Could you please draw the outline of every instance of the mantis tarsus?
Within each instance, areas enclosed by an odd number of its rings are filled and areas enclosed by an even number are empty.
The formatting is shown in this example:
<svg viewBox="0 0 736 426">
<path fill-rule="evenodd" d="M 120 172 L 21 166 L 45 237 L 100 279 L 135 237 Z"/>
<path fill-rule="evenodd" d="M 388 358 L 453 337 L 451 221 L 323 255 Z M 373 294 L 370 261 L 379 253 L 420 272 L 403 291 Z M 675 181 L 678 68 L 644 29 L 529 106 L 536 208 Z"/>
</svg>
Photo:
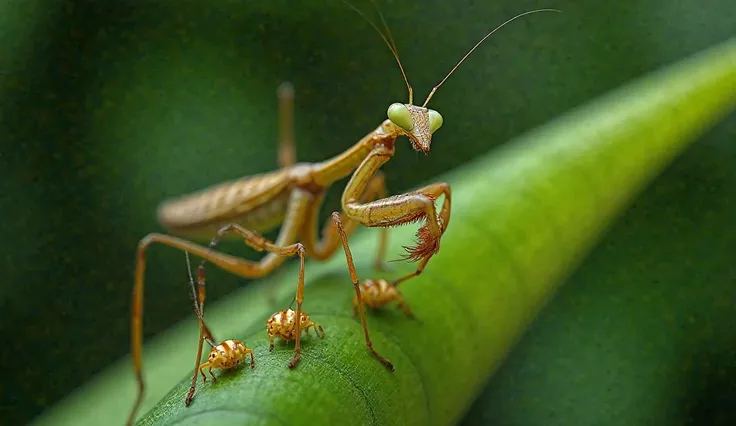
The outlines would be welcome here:
<svg viewBox="0 0 736 426">
<path fill-rule="evenodd" d="M 381 228 L 376 268 L 382 267 L 388 228 L 420 221 L 416 245 L 406 248 L 405 259 L 419 262 L 415 271 L 391 282 L 392 286 L 420 275 L 433 255 L 439 251 L 441 237 L 449 225 L 451 206 L 451 188 L 447 183 L 437 182 L 404 194 L 388 196 L 380 168 L 394 156 L 396 139 L 406 135 L 415 151 L 429 153 L 433 133 L 443 125 L 442 115 L 426 106 L 436 91 L 479 45 L 501 27 L 523 15 L 555 9 L 539 9 L 516 15 L 486 34 L 450 71 L 431 91 L 422 106 L 413 105 L 413 91 L 399 58 L 398 52 L 382 15 L 381 19 L 387 36 L 372 22 L 365 18 L 379 33 L 395 58 L 408 89 L 409 103 L 392 103 L 387 110 L 387 119 L 343 153 L 319 163 L 296 163 L 292 116 L 294 90 L 290 83 L 279 86 L 279 170 L 215 185 L 202 191 L 162 203 L 158 211 L 158 219 L 163 226 L 173 233 L 191 236 L 215 235 L 207 247 L 185 239 L 160 233 L 147 234 L 138 244 L 131 319 L 132 353 L 139 394 L 127 422 L 131 424 L 142 401 L 145 387 L 142 372 L 142 317 L 146 249 L 153 243 L 159 243 L 196 255 L 202 259 L 199 269 L 199 306 L 204 302 L 204 263 L 209 262 L 240 277 L 258 278 L 270 274 L 289 257 L 299 256 L 300 264 L 296 296 L 294 356 L 288 366 L 294 368 L 301 358 L 300 340 L 305 267 L 305 258 L 328 259 L 342 244 L 355 293 L 356 309 L 360 316 L 366 345 L 377 359 L 390 370 L 394 370 L 393 364 L 375 351 L 370 339 L 363 306 L 366 296 L 362 296 L 347 237 L 360 225 Z M 342 193 L 341 212 L 333 212 L 320 237 L 318 233 L 318 212 L 329 186 L 353 173 Z M 255 262 L 214 250 L 220 239 L 227 236 L 241 237 L 250 248 L 268 252 L 260 261 Z M 215 346 L 195 297 L 195 307 L 200 325 L 200 342 L 191 390 L 186 402 L 191 402 L 204 340 Z M 279 226 L 281 231 L 274 242 L 258 234 Z M 443 195 L 442 206 L 438 213 L 434 202 Z M 347 4 L 362 16 L 359 10 Z"/>
</svg>

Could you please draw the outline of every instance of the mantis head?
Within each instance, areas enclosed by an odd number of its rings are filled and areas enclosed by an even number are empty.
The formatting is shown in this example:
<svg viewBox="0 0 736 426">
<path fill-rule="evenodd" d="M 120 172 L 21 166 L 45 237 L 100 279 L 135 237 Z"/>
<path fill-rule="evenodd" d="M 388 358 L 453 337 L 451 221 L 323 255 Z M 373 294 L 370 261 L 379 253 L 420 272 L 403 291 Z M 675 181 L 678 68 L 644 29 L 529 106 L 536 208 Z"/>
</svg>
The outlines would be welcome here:
<svg viewBox="0 0 736 426">
<path fill-rule="evenodd" d="M 410 104 L 394 103 L 388 109 L 387 114 L 390 121 L 398 127 L 410 140 L 414 149 L 417 151 L 426 153 L 430 151 L 431 139 L 434 132 L 441 127 L 443 123 L 443 119 L 439 112 L 431 109 Z"/>
<path fill-rule="evenodd" d="M 348 6 L 364 18 L 378 33 L 389 48 L 397 63 L 408 89 L 409 95 L 409 104 L 393 103 L 388 109 L 387 115 L 390 121 L 399 128 L 401 133 L 406 135 L 410 140 L 414 149 L 421 152 L 428 153 L 430 149 L 432 134 L 442 126 L 443 118 L 437 111 L 425 107 L 438 89 L 469 56 L 479 45 L 499 29 L 512 21 L 529 14 L 548 11 L 553 12 L 561 12 L 555 9 L 539 9 L 521 13 L 509 19 L 489 32 L 467 52 L 440 82 L 431 91 L 422 106 L 413 105 L 413 91 L 400 60 L 397 49 L 382 13 L 378 9 L 377 5 L 372 2 L 381 19 L 383 26 L 386 31 L 385 35 L 379 28 L 358 9 L 346 0 L 341 0 Z"/>
</svg>

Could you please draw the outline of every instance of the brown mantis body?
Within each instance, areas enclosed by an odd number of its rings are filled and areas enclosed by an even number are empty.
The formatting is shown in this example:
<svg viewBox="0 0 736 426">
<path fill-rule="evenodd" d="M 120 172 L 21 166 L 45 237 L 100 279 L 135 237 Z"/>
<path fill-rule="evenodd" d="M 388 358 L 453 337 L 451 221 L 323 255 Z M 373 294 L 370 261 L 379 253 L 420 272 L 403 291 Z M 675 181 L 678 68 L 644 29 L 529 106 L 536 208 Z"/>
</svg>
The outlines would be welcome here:
<svg viewBox="0 0 736 426">
<path fill-rule="evenodd" d="M 320 163 L 296 163 L 292 122 L 293 89 L 286 83 L 279 88 L 280 112 L 279 170 L 228 182 L 162 204 L 158 212 L 159 222 L 172 233 L 190 236 L 216 235 L 207 247 L 182 238 L 158 233 L 147 234 L 138 244 L 131 322 L 132 352 L 139 393 L 128 420 L 131 424 L 143 399 L 144 385 L 142 373 L 142 316 L 146 250 L 152 243 L 160 243 L 201 257 L 199 299 L 204 300 L 204 263 L 209 262 L 240 277 L 257 278 L 270 274 L 289 257 L 299 256 L 300 262 L 294 317 L 295 353 L 288 367 L 293 368 L 301 360 L 300 340 L 305 267 L 305 259 L 326 260 L 342 245 L 355 292 L 356 308 L 360 315 L 366 345 L 377 359 L 390 370 L 394 370 L 392 363 L 375 351 L 369 335 L 359 283 L 347 237 L 360 225 L 382 228 L 376 267 L 381 267 L 386 248 L 387 228 L 421 221 L 415 246 L 407 248 L 406 259 L 419 262 L 416 271 L 394 281 L 392 285 L 420 275 L 432 256 L 439 251 L 441 237 L 448 227 L 451 213 L 451 187 L 442 181 L 403 194 L 388 196 L 380 169 L 395 154 L 395 143 L 399 136 L 407 136 L 416 151 L 429 153 L 433 133 L 443 124 L 441 114 L 425 107 L 437 89 L 483 40 L 508 22 L 533 11 L 518 15 L 490 32 L 470 50 L 431 92 L 422 106 L 412 105 L 412 89 L 407 80 L 396 49 L 376 27 L 396 58 L 409 90 L 409 104 L 395 103 L 388 108 L 388 118 L 343 153 Z M 341 212 L 334 212 L 319 235 L 318 211 L 327 190 L 333 183 L 352 174 L 342 194 Z M 220 239 L 227 236 L 241 237 L 252 249 L 269 252 L 259 261 L 251 261 L 214 250 Z M 187 406 L 191 400 L 198 371 L 203 341 L 213 339 L 199 310 L 200 342 L 192 388 L 187 398 Z M 272 242 L 259 234 L 273 229 L 281 224 L 279 236 Z M 444 199 L 438 212 L 434 202 L 444 194 Z"/>
</svg>

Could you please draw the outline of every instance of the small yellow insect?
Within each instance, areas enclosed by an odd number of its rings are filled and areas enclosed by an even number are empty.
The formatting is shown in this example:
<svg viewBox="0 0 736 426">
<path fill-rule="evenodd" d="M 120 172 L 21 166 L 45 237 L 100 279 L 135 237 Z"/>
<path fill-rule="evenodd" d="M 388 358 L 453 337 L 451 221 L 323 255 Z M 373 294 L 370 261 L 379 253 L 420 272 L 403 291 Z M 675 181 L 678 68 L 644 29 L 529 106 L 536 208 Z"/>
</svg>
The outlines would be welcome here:
<svg viewBox="0 0 736 426">
<path fill-rule="evenodd" d="M 274 313 L 266 322 L 268 335 L 270 343 L 269 351 L 273 351 L 274 347 L 274 339 L 278 337 L 287 342 L 296 339 L 296 312 L 291 309 L 287 309 Z M 323 339 L 325 335 L 322 326 L 316 323 L 310 319 L 307 313 L 301 310 L 300 321 L 300 326 L 301 332 L 308 332 L 310 328 L 314 328 L 316 334 Z"/>
<path fill-rule="evenodd" d="M 229 369 L 238 366 L 249 354 L 251 358 L 251 368 L 253 369 L 255 366 L 253 351 L 247 348 L 243 342 L 233 339 L 224 341 L 219 345 L 213 347 L 206 362 L 200 365 L 199 370 L 206 383 L 206 376 L 203 369 L 208 368 L 214 383 L 217 380 L 212 372 L 212 368 L 223 369 Z"/>
<path fill-rule="evenodd" d="M 405 315 L 411 318 L 415 318 L 408 304 L 405 300 L 402 293 L 398 289 L 396 283 L 388 281 L 384 279 L 366 279 L 360 286 L 361 301 L 365 305 L 374 309 L 379 309 L 384 307 L 393 301 L 397 301 L 397 306 L 403 311 Z M 357 315 L 359 311 L 358 295 L 353 297 L 353 305 L 354 315 Z"/>
</svg>

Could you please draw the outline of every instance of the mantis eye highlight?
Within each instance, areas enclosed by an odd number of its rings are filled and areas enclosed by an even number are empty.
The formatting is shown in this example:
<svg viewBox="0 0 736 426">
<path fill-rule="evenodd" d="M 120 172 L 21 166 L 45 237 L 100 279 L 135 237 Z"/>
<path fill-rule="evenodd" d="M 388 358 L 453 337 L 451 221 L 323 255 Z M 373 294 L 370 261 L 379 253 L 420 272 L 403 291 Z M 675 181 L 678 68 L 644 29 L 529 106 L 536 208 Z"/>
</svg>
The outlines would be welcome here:
<svg viewBox="0 0 736 426">
<path fill-rule="evenodd" d="M 393 103 L 388 109 L 387 115 L 390 121 L 394 124 L 398 126 L 404 130 L 408 132 L 412 130 L 414 126 L 412 118 L 410 113 L 406 105 L 399 103 Z"/>
<path fill-rule="evenodd" d="M 433 133 L 441 127 L 443 123 L 443 118 L 439 112 L 430 109 L 429 112 L 429 117 L 430 129 L 431 133 Z"/>
</svg>

